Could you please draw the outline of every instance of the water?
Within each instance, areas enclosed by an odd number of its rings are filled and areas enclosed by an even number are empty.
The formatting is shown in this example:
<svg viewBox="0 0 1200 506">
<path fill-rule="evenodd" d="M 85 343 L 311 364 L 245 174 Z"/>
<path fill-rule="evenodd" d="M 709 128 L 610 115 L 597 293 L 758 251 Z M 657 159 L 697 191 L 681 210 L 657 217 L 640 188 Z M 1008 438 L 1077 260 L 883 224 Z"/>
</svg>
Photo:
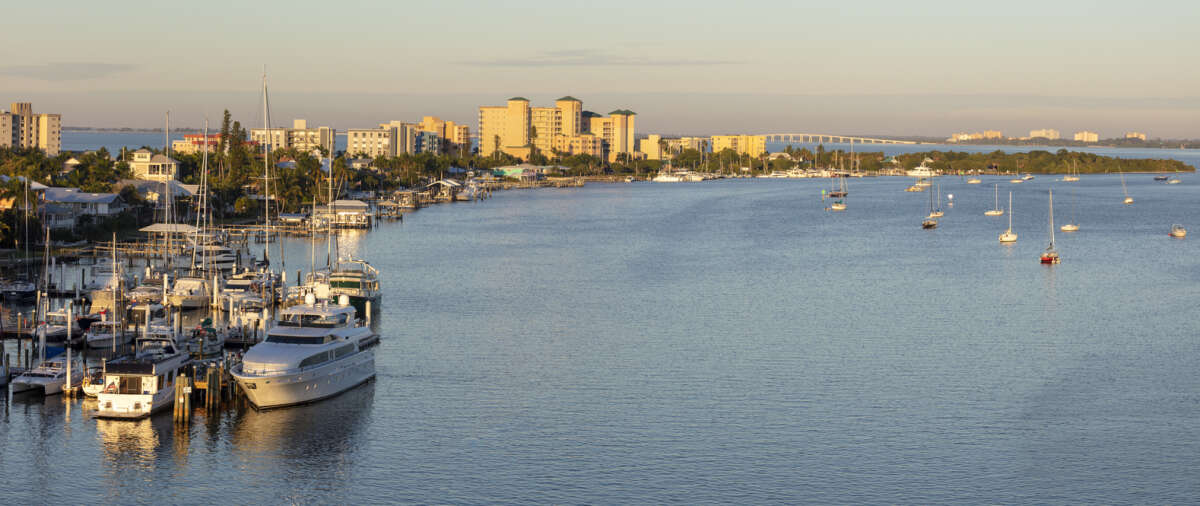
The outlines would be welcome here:
<svg viewBox="0 0 1200 506">
<path fill-rule="evenodd" d="M 1166 237 L 1172 222 L 1200 231 L 1200 188 L 1188 174 L 1181 185 L 1161 185 L 1144 175 L 1127 177 L 1134 205 L 1124 207 L 1117 177 L 1085 175 L 1080 183 L 1061 183 L 1046 175 L 1017 186 L 995 177 L 978 186 L 942 177 L 942 192 L 955 194 L 937 230 L 920 229 L 929 194 L 903 192 L 907 178 L 852 179 L 846 213 L 823 211 L 820 180 L 744 180 L 686 184 L 590 184 L 585 188 L 503 192 L 482 203 L 435 206 L 341 241 L 380 268 L 385 290 L 376 381 L 324 403 L 272 412 L 230 412 L 211 418 L 198 411 L 189 429 L 175 430 L 168 413 L 137 424 L 90 419 L 88 401 L 17 399 L 4 401 L 0 429 L 0 483 L 5 502 L 209 502 L 666 503 L 1191 502 L 1200 491 L 1200 346 L 1196 336 L 1197 242 Z M 1036 259 L 1048 241 L 1046 190 L 1052 186 L 1059 225 L 1075 212 L 1082 231 L 1056 234 L 1063 264 L 1042 267 Z M 1014 193 L 1016 245 L 996 242 L 1008 219 L 983 215 L 993 204 L 992 179 Z M 307 242 L 288 241 L 288 271 L 308 267 Z"/>
</svg>

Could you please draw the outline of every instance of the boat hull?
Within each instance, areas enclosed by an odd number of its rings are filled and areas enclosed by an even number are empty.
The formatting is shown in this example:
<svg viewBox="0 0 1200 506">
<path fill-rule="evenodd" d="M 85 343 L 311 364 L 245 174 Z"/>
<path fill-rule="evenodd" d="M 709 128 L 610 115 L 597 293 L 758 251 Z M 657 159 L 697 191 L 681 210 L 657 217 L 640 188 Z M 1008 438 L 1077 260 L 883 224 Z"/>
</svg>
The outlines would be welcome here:
<svg viewBox="0 0 1200 506">
<path fill-rule="evenodd" d="M 154 394 L 135 395 L 131 394 L 99 394 L 97 402 L 100 407 L 93 413 L 96 418 L 133 420 L 145 418 L 174 404 L 174 390 L 161 390 Z"/>
<path fill-rule="evenodd" d="M 242 375 L 240 368 L 234 370 L 232 374 L 255 409 L 274 409 L 316 402 L 342 393 L 368 381 L 375 377 L 375 354 L 373 349 L 368 349 L 345 358 L 311 369 L 298 372 L 275 375 Z"/>
</svg>

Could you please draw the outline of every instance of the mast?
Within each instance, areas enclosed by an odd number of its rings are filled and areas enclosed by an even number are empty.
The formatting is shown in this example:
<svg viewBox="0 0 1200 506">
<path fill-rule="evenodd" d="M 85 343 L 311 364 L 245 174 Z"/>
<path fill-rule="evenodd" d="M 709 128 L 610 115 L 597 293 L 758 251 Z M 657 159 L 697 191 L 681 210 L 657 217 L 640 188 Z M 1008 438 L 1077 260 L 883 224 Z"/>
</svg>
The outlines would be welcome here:
<svg viewBox="0 0 1200 506">
<path fill-rule="evenodd" d="M 1011 233 L 1012 221 L 1012 213 L 1013 215 L 1012 206 L 1012 193 L 1010 190 L 1009 209 L 1008 211 L 1009 223 L 1008 229 Z"/>
<path fill-rule="evenodd" d="M 270 217 L 269 213 L 270 201 L 270 177 L 269 168 L 270 162 L 269 158 L 270 152 L 271 134 L 269 116 L 269 101 L 267 87 L 267 79 L 265 66 L 262 80 L 264 125 L 265 135 L 263 148 L 264 156 L 263 196 L 264 206 L 264 236 L 265 240 L 264 253 L 264 259 L 269 267 L 270 235 Z"/>
<path fill-rule="evenodd" d="M 1049 191 L 1049 219 L 1050 239 L 1049 250 L 1054 250 L 1054 226 L 1053 203 L 1053 199 L 1052 188 Z"/>
</svg>

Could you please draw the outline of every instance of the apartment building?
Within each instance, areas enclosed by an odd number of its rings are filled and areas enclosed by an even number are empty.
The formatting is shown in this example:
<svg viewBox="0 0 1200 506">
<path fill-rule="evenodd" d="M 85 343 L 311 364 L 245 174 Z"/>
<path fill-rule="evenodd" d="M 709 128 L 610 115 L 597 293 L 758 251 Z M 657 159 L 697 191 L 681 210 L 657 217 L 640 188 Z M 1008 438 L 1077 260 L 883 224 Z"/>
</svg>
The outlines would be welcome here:
<svg viewBox="0 0 1200 506">
<path fill-rule="evenodd" d="M 442 145 L 436 152 L 443 153 L 468 154 L 471 147 L 470 131 L 468 125 L 461 125 L 449 120 L 443 120 L 434 116 L 424 116 L 419 124 L 420 131 L 436 134 Z"/>
<path fill-rule="evenodd" d="M 352 156 L 360 156 L 369 158 L 384 157 L 393 157 L 403 154 L 431 153 L 436 154 L 442 153 L 443 139 L 437 132 L 424 130 L 423 124 L 392 121 L 387 123 L 381 123 L 378 128 L 368 129 L 348 129 L 346 153 Z"/>
<path fill-rule="evenodd" d="M 608 162 L 615 162 L 621 154 L 632 155 L 635 151 L 635 136 L 634 138 L 636 113 L 629 110 L 613 110 L 607 118 L 596 115 L 588 115 L 589 132 L 604 140 L 607 145 Z"/>
<path fill-rule="evenodd" d="M 1092 143 L 1098 142 L 1099 138 L 1098 133 L 1089 131 L 1080 131 L 1074 133 L 1073 140 L 1078 141 Z"/>
<path fill-rule="evenodd" d="M 1126 132 L 1124 136 L 1127 139 L 1139 139 L 1143 141 L 1147 141 L 1147 134 L 1140 132 L 1132 131 L 1130 132 Z"/>
<path fill-rule="evenodd" d="M 1060 132 L 1055 129 L 1041 129 L 1037 130 L 1031 130 L 1029 134 L 1029 138 L 1043 138 L 1051 140 L 1055 140 L 1060 139 Z"/>
<path fill-rule="evenodd" d="M 43 150 L 47 155 L 56 156 L 61 152 L 61 114 L 33 114 L 32 103 L 13 102 L 10 111 L 0 111 L 0 147 L 38 148 Z"/>
<path fill-rule="evenodd" d="M 582 154 L 601 156 L 613 162 L 619 153 L 634 154 L 635 113 L 627 110 L 618 110 L 605 117 L 584 110 L 580 100 L 569 95 L 556 99 L 554 107 L 531 107 L 527 98 L 514 96 L 503 106 L 480 106 L 479 111 L 479 151 L 482 156 L 488 156 L 498 151 L 527 160 L 534 148 L 547 155 L 557 152 L 565 155 Z M 595 147 L 597 140 L 603 144 L 600 148 Z"/>
<path fill-rule="evenodd" d="M 717 153 L 726 149 L 730 149 L 739 154 L 747 154 L 751 156 L 756 157 L 766 152 L 765 143 L 766 145 L 765 136 L 743 135 L 716 135 L 711 137 L 712 152 Z"/>
<path fill-rule="evenodd" d="M 293 148 L 301 151 L 310 152 L 319 151 L 319 148 L 325 148 L 328 152 L 332 152 L 335 146 L 336 130 L 331 127 L 324 127 L 309 128 L 305 119 L 295 119 L 291 128 L 258 128 L 250 130 L 251 140 L 260 144 L 268 142 L 272 149 L 286 149 Z"/>
</svg>

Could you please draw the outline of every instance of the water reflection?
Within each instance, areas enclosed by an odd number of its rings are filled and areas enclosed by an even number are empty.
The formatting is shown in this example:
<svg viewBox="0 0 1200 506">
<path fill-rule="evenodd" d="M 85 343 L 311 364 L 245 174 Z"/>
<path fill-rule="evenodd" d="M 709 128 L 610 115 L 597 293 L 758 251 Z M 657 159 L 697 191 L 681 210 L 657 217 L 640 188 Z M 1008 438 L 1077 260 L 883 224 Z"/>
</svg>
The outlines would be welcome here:
<svg viewBox="0 0 1200 506">
<path fill-rule="evenodd" d="M 233 429 L 232 436 L 233 455 L 244 471 L 254 473 L 264 483 L 279 483 L 282 489 L 311 487 L 316 486 L 327 492 L 329 487 L 340 488 L 354 461 L 353 454 L 365 450 L 363 430 L 371 415 L 376 384 L 373 380 L 338 396 L 310 405 L 267 411 L 244 410 Z"/>
</svg>

